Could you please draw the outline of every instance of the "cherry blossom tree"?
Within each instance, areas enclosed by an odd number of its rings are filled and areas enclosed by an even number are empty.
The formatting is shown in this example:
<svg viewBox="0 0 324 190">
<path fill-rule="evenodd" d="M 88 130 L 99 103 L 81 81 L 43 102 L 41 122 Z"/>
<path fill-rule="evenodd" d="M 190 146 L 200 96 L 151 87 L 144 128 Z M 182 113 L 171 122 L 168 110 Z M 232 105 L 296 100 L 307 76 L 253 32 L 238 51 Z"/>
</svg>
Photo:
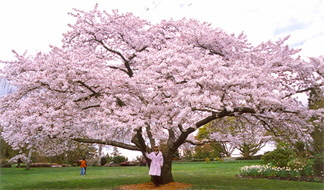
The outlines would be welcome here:
<svg viewBox="0 0 324 190">
<path fill-rule="evenodd" d="M 161 21 L 157 24 L 152 24 L 130 13 L 122 14 L 117 11 L 110 13 L 98 10 L 97 5 L 94 10 L 87 12 L 76 10 L 71 15 L 76 18 L 76 22 L 70 25 L 70 30 L 63 35 L 62 47 L 52 47 L 50 52 L 41 52 L 33 56 L 16 54 L 16 61 L 7 62 L 2 74 L 18 89 L 13 93 L 2 98 L 0 119 L 4 137 L 9 144 L 16 148 L 24 147 L 31 148 L 46 154 L 58 154 L 64 150 L 70 141 L 110 145 L 131 150 L 145 151 L 147 146 L 153 146 L 162 142 L 166 142 L 163 150 L 164 164 L 162 171 L 162 182 L 167 183 L 173 181 L 171 170 L 172 156 L 182 144 L 186 143 L 197 129 L 214 120 L 219 120 L 227 116 L 240 117 L 249 117 L 264 123 L 263 127 L 275 132 L 279 130 L 295 134 L 299 138 L 306 138 L 305 130 L 310 130 L 306 122 L 311 115 L 310 111 L 294 98 L 299 92 L 306 92 L 323 79 L 314 74 L 316 67 L 296 56 L 298 50 L 291 49 L 284 44 L 286 38 L 273 42 L 269 41 L 256 46 L 251 45 L 243 34 L 231 35 L 218 28 L 214 28 L 210 24 L 191 19 Z M 317 63 L 311 62 L 322 70 L 323 59 L 319 59 Z"/>
</svg>

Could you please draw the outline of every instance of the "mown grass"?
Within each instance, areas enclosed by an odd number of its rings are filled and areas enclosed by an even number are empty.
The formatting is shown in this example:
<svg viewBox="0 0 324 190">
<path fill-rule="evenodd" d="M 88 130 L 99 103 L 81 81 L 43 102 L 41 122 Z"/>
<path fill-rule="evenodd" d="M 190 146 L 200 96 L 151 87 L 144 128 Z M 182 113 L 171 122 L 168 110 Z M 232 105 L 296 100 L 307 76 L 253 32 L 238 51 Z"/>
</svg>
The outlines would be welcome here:
<svg viewBox="0 0 324 190">
<path fill-rule="evenodd" d="M 1 168 L 1 182 L 0 189 L 13 189 L 17 190 L 22 189 L 91 189 L 95 190 L 104 189 L 115 189 L 122 185 L 146 183 L 150 180 L 147 167 L 142 167 L 135 166 L 131 167 L 88 167 L 87 176 L 79 176 L 79 167 L 57 168 L 31 168 L 31 170 L 26 170 L 22 168 Z M 257 179 L 239 178 L 235 176 L 238 172 L 239 168 L 243 166 L 256 164 L 258 163 L 226 163 L 212 162 L 208 163 L 202 162 L 197 163 L 173 163 L 173 172 L 174 180 L 178 182 L 194 184 L 190 189 L 207 189 L 240 190 L 266 189 L 279 190 L 284 189 L 299 190 L 320 190 L 324 189 L 323 183 L 300 182 L 262 179 Z"/>
</svg>

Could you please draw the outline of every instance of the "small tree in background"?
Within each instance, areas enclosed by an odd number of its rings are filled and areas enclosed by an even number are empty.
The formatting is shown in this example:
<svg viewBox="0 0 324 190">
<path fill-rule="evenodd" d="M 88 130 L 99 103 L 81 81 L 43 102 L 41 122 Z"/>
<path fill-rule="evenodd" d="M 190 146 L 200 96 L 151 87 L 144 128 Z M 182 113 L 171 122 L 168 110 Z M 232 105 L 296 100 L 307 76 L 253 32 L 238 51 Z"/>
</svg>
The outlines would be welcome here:
<svg viewBox="0 0 324 190">
<path fill-rule="evenodd" d="M 219 129 L 212 127 L 212 123 L 214 123 L 213 122 L 209 123 L 200 128 L 199 129 L 197 134 L 195 138 L 199 141 L 203 142 L 204 143 L 202 144 L 207 143 L 214 147 L 215 150 L 217 150 L 217 152 L 223 152 L 226 156 L 230 157 L 236 147 L 225 139 L 219 140 L 220 138 L 216 138 L 218 139 L 218 141 L 217 141 L 209 136 L 213 133 L 217 131 L 219 131 Z"/>
<path fill-rule="evenodd" d="M 251 119 L 238 119 L 234 117 L 227 117 L 221 121 L 212 122 L 199 130 L 197 137 L 204 140 L 211 141 L 212 138 L 221 145 L 222 149 L 220 152 L 224 152 L 228 156 L 230 156 L 236 147 L 240 151 L 242 156 L 246 159 L 251 159 L 253 155 L 255 155 L 271 138 L 266 128 L 260 127 L 261 123 L 255 122 Z"/>
<path fill-rule="evenodd" d="M 124 156 L 119 152 L 117 147 L 114 147 L 113 150 L 112 154 L 111 152 L 112 161 L 115 163 L 119 163 L 124 162 L 128 160 L 128 158 Z"/>
<path fill-rule="evenodd" d="M 210 144 L 203 144 L 205 145 L 197 146 L 196 146 L 194 150 L 194 154 L 193 157 L 197 159 L 210 158 L 216 158 L 218 156 L 219 152 L 213 148 Z"/>
</svg>

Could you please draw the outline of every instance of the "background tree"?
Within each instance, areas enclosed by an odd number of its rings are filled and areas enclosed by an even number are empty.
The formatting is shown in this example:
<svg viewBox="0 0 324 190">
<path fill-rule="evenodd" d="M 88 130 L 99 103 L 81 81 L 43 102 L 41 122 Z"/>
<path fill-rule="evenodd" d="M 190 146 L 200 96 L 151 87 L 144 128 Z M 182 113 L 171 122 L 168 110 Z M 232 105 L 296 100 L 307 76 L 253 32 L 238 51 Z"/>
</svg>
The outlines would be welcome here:
<svg viewBox="0 0 324 190">
<path fill-rule="evenodd" d="M 98 148 L 97 155 L 98 159 L 97 163 L 98 161 L 98 166 L 102 166 L 106 164 L 107 161 L 104 159 L 105 160 L 101 159 L 105 157 L 102 156 L 103 152 L 102 150 L 104 146 L 105 145 L 100 144 L 99 146 L 98 144 Z M 103 165 L 102 161 L 105 162 Z"/>
<path fill-rule="evenodd" d="M 217 132 L 222 132 L 213 126 L 212 125 L 213 122 L 211 122 L 207 124 L 200 128 L 199 128 L 198 132 L 196 136 L 197 140 L 202 141 L 204 142 L 202 143 L 208 143 L 214 146 L 219 152 L 223 152 L 226 156 L 230 157 L 234 150 L 235 150 L 236 146 L 228 141 L 225 140 L 227 139 L 218 138 L 218 141 L 217 141 L 213 138 L 211 138 L 210 134 Z"/>
<path fill-rule="evenodd" d="M 128 158 L 124 156 L 119 152 L 117 147 L 114 147 L 113 150 L 112 154 L 111 152 L 112 161 L 115 163 L 120 163 L 128 160 Z"/>
<path fill-rule="evenodd" d="M 72 164 L 81 159 L 85 157 L 86 158 L 88 159 L 94 157 L 97 153 L 98 149 L 96 148 L 94 144 L 76 143 L 74 148 L 63 152 L 63 153 L 53 156 L 49 157 L 48 156 L 46 160 L 51 163 L 66 164 Z"/>
<path fill-rule="evenodd" d="M 218 121 L 228 116 L 242 117 L 263 122 L 262 126 L 275 133 L 279 130 L 285 131 L 284 135 L 294 134 L 301 139 L 308 138 L 303 129 L 312 113 L 295 99 L 294 95 L 305 92 L 324 77 L 312 74 L 323 67 L 323 59 L 310 63 L 295 56 L 299 52 L 284 45 L 286 38 L 273 42 L 269 41 L 253 47 L 242 33 L 238 36 L 227 34 L 222 30 L 196 20 L 163 21 L 154 25 L 129 13 L 121 14 L 115 11 L 110 14 L 96 8 L 89 12 L 76 10 L 70 14 L 76 18 L 76 22 L 70 25 L 70 30 L 63 35 L 63 47 L 54 47 L 47 53 L 39 53 L 33 56 L 21 55 L 16 54 L 16 61 L 7 62 L 3 75 L 14 85 L 18 87 L 17 91 L 1 99 L 1 108 L 0 122 L 4 128 L 3 137 L 13 148 L 41 149 L 41 153 L 52 155 L 61 153 L 67 148 L 66 144 L 72 141 L 110 145 L 131 150 L 145 151 L 148 145 L 153 146 L 163 140 L 167 147 L 163 150 L 164 164 L 162 171 L 162 182 L 167 183 L 173 181 L 171 170 L 172 159 L 175 152 L 197 129 L 214 120 Z M 310 67 L 312 63 L 318 67 Z"/>
<path fill-rule="evenodd" d="M 107 162 L 107 161 L 106 157 L 101 157 L 100 162 L 100 166 L 104 166 Z"/>
<path fill-rule="evenodd" d="M 251 159 L 260 149 L 266 145 L 266 144 L 271 138 L 268 131 L 263 127 L 259 126 L 263 124 L 257 120 L 242 118 L 239 119 L 235 117 L 227 117 L 219 121 L 214 121 L 207 125 L 199 129 L 198 137 L 203 138 L 208 141 L 212 139 L 221 144 L 223 148 L 222 152 L 224 152 L 229 157 L 235 149 L 235 148 L 239 150 L 244 159 Z"/>
<path fill-rule="evenodd" d="M 317 117 L 312 119 L 314 128 L 314 130 L 311 134 L 313 140 L 312 141 L 312 145 L 311 150 L 313 154 L 319 154 L 324 152 L 324 145 L 323 141 L 324 137 L 324 117 L 319 116 Z M 323 109 L 324 107 L 324 94 L 322 89 L 320 88 L 315 88 L 311 90 L 308 103 L 310 109 L 318 110 L 319 109 Z"/>
<path fill-rule="evenodd" d="M 194 149 L 196 146 L 189 143 L 185 143 L 181 146 L 180 150 L 181 148 L 181 158 L 187 160 L 191 160 L 193 157 L 194 153 Z"/>
<path fill-rule="evenodd" d="M 200 128 L 199 129 L 197 134 L 195 137 L 198 141 L 202 142 L 202 145 L 199 145 L 195 147 L 195 157 L 202 158 L 207 158 L 205 157 L 214 158 L 219 157 L 220 152 L 226 153 L 225 154 L 226 156 L 230 156 L 232 154 L 232 150 L 230 153 L 229 151 L 229 146 L 227 146 L 227 142 L 223 141 L 217 141 L 217 142 L 213 139 L 210 138 L 210 131 L 214 131 L 217 130 L 212 127 L 211 126 L 212 122 L 211 122 Z M 204 157 L 198 153 L 207 151 L 209 150 L 210 151 L 209 156 L 206 156 Z"/>
<path fill-rule="evenodd" d="M 311 132 L 312 139 L 310 148 L 307 149 L 311 152 L 311 154 L 315 156 L 314 167 L 314 171 L 315 175 L 320 176 L 323 174 L 324 170 L 324 119 L 323 115 L 319 115 L 314 117 L 311 120 L 314 127 L 314 131 Z M 324 94 L 322 89 L 318 87 L 316 87 L 311 90 L 309 98 L 309 108 L 315 110 L 323 110 L 324 106 Z M 323 72 L 318 72 L 318 74 L 323 76 Z M 320 112 L 323 114 L 324 112 L 324 111 Z"/>
<path fill-rule="evenodd" d="M 210 144 L 203 144 L 205 145 L 196 146 L 194 150 L 194 154 L 193 157 L 198 159 L 202 159 L 207 158 L 213 159 L 217 157 L 219 157 L 219 155 L 220 151 L 216 149 Z"/>
</svg>

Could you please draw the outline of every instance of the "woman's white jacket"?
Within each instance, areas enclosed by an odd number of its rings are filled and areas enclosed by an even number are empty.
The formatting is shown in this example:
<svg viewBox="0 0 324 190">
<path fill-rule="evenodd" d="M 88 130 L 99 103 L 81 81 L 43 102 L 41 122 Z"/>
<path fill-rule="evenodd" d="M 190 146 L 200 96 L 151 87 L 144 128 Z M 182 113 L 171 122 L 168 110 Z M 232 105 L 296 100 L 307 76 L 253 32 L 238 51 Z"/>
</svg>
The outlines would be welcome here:
<svg viewBox="0 0 324 190">
<path fill-rule="evenodd" d="M 162 152 L 158 151 L 160 152 L 157 152 L 145 153 L 146 157 L 150 159 L 151 161 L 149 173 L 149 175 L 157 176 L 161 176 L 161 169 L 163 165 L 163 157 Z"/>
</svg>

